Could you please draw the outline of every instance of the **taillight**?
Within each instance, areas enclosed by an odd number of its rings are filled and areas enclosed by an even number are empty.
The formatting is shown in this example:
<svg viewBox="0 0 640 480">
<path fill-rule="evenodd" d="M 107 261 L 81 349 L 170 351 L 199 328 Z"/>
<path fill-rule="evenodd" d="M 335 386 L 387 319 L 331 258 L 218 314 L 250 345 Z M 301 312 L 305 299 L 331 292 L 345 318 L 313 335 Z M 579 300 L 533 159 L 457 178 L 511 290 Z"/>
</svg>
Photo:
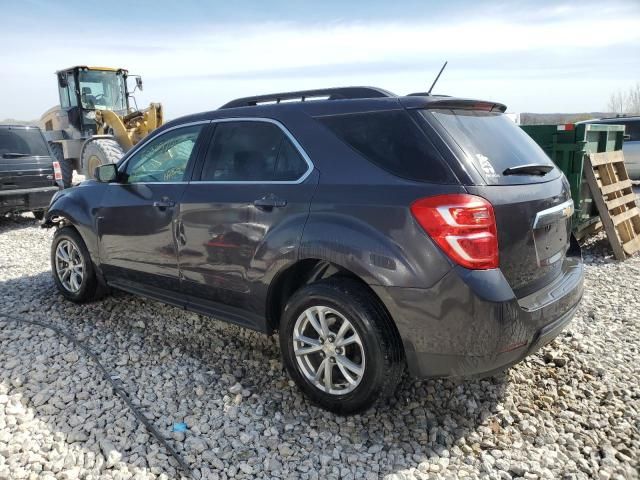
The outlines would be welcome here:
<svg viewBox="0 0 640 480">
<path fill-rule="evenodd" d="M 455 263 L 470 269 L 490 269 L 499 267 L 498 246 L 495 217 L 492 205 L 486 200 L 480 197 L 466 194 L 450 194 L 423 198 L 416 201 L 410 207 L 413 215 L 420 225 L 439 246 Z"/>
<path fill-rule="evenodd" d="M 62 180 L 62 174 L 60 164 L 58 161 L 53 161 L 55 162 L 52 162 L 54 173 L 54 178 L 57 182 L 57 180 Z"/>
</svg>

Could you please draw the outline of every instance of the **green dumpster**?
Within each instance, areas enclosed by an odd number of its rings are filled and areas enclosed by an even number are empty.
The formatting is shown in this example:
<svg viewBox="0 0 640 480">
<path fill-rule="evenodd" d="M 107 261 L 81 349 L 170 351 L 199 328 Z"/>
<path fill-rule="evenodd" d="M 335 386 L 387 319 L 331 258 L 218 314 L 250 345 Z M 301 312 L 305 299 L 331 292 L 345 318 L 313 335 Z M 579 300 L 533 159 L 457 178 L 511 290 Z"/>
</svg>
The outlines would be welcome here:
<svg viewBox="0 0 640 480">
<path fill-rule="evenodd" d="M 568 179 L 575 208 L 573 223 L 574 231 L 579 238 L 585 235 L 589 228 L 600 220 L 583 172 L 585 154 L 618 150 L 622 149 L 624 130 L 623 125 L 572 124 L 564 125 L 522 125 L 521 127 L 547 154 L 564 173 Z"/>
</svg>

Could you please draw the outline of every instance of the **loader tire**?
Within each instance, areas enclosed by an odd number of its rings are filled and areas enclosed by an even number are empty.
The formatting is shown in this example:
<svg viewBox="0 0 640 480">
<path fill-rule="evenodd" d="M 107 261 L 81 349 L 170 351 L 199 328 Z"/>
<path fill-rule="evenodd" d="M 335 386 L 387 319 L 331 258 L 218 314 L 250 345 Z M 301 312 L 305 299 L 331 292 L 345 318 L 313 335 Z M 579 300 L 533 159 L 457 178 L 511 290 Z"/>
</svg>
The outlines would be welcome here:
<svg viewBox="0 0 640 480">
<path fill-rule="evenodd" d="M 64 156 L 62 145 L 58 143 L 54 142 L 49 142 L 49 146 L 53 155 L 55 160 L 59 162 L 60 167 L 62 176 L 63 187 L 67 188 L 71 187 L 72 183 L 73 173 L 73 162 L 69 159 L 65 159 Z"/>
<path fill-rule="evenodd" d="M 83 149 L 81 162 L 84 175 L 88 179 L 95 179 L 95 170 L 98 166 L 109 163 L 116 163 L 121 159 L 125 152 L 116 140 L 109 138 L 98 138 L 90 141 L 86 143 Z"/>
</svg>

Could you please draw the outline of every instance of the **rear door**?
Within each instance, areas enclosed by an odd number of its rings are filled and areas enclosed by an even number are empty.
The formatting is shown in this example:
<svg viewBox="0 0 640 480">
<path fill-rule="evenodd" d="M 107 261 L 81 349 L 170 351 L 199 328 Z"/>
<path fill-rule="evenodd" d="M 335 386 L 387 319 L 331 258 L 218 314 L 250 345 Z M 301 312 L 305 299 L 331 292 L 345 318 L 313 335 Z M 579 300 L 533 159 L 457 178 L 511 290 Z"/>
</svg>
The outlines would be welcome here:
<svg viewBox="0 0 640 480">
<path fill-rule="evenodd" d="M 152 139 L 133 154 L 120 168 L 121 182 L 108 184 L 97 214 L 98 224 L 100 256 L 102 268 L 110 283 L 129 289 L 142 289 L 156 294 L 171 295 L 179 290 L 176 243 L 174 232 L 174 221 L 178 216 L 179 202 L 187 184 L 196 154 L 200 137 L 206 122 L 170 129 Z"/>
<path fill-rule="evenodd" d="M 182 278 L 182 289 L 194 308 L 209 312 L 223 311 L 227 319 L 258 329 L 263 329 L 265 299 L 271 276 L 279 268 L 297 259 L 298 245 L 309 210 L 309 204 L 319 178 L 309 159 L 296 141 L 280 123 L 268 120 L 237 119 L 216 123 L 199 175 L 187 188 L 182 199 L 178 229 L 179 261 Z"/>
<path fill-rule="evenodd" d="M 0 191 L 7 192 L 24 189 L 32 189 L 42 187 L 54 187 L 52 160 L 46 143 L 39 128 L 16 126 L 0 126 Z"/>
<path fill-rule="evenodd" d="M 486 198 L 493 204 L 497 224 L 500 268 L 519 298 L 540 288 L 561 274 L 570 241 L 573 206 L 568 183 L 561 172 L 531 138 L 502 113 L 482 110 L 452 109 L 423 110 L 421 114 L 437 131 L 451 149 L 466 171 L 470 172 L 470 184 L 465 186 L 470 193 Z"/>
</svg>

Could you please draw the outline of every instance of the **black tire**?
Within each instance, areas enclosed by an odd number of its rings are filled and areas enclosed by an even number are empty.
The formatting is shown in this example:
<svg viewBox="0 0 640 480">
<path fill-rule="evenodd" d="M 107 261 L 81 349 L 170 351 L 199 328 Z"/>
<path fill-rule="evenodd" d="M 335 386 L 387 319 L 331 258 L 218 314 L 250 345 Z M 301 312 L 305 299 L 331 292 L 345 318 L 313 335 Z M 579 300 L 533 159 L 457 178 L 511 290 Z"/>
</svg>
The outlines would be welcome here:
<svg viewBox="0 0 640 480">
<path fill-rule="evenodd" d="M 45 211 L 43 210 L 39 210 L 37 211 L 33 211 L 32 213 L 37 220 L 41 221 L 44 217 Z"/>
<path fill-rule="evenodd" d="M 97 297 L 98 289 L 98 283 L 96 278 L 95 269 L 86 245 L 76 230 L 72 227 L 64 227 L 57 230 L 54 235 L 51 248 L 51 265 L 53 277 L 57 288 L 64 297 L 76 303 L 83 303 L 93 300 Z M 64 241 L 70 242 L 78 249 L 79 255 L 84 265 L 84 270 L 82 279 L 78 291 L 72 291 L 63 284 L 58 274 L 58 264 L 56 258 L 56 253 L 58 246 Z"/>
<path fill-rule="evenodd" d="M 304 393 L 314 402 L 326 409 L 339 414 L 350 414 L 363 411 L 373 406 L 376 401 L 384 401 L 393 394 L 402 376 L 405 364 L 402 344 L 398 334 L 387 313 L 373 293 L 357 281 L 346 278 L 334 277 L 305 286 L 298 291 L 289 299 L 282 315 L 279 333 L 283 362 L 290 375 Z M 346 318 L 352 325 L 362 341 L 364 349 L 364 370 L 359 384 L 350 392 L 343 394 L 328 393 L 315 386 L 305 375 L 297 361 L 294 351 L 293 335 L 296 321 L 311 306 L 322 306 L 331 308 Z"/>
<path fill-rule="evenodd" d="M 107 138 L 98 138 L 88 141 L 83 149 L 81 161 L 83 172 L 87 179 L 95 179 L 95 169 L 97 166 L 109 163 L 116 163 L 121 159 L 125 152 L 120 145 L 115 139 Z"/>
<path fill-rule="evenodd" d="M 54 142 L 49 142 L 50 149 L 55 159 L 59 162 L 62 176 L 62 182 L 64 188 L 68 188 L 72 186 L 73 170 L 74 170 L 72 161 L 69 159 L 65 159 L 62 146 L 58 143 Z"/>
</svg>

